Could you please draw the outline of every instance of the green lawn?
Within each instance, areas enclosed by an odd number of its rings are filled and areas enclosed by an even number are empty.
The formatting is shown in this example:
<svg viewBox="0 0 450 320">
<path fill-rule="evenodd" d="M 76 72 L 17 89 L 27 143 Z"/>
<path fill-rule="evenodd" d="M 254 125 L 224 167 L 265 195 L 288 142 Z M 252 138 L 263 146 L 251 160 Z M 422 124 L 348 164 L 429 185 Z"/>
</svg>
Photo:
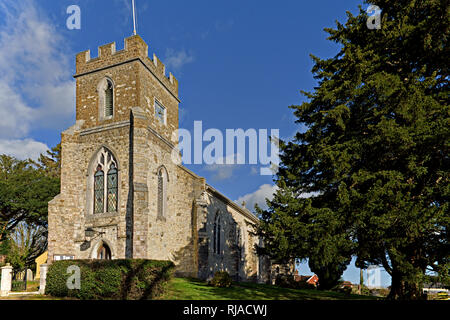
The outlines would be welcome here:
<svg viewBox="0 0 450 320">
<path fill-rule="evenodd" d="M 234 283 L 231 288 L 217 288 L 206 285 L 207 283 L 196 279 L 180 278 L 174 278 L 167 283 L 166 292 L 158 299 L 169 300 L 321 300 L 376 299 L 370 296 L 348 295 L 341 293 L 329 291 L 288 289 L 270 285 L 250 283 Z"/>
<path fill-rule="evenodd" d="M 185 278 L 173 278 L 166 284 L 165 293 L 157 299 L 162 300 L 349 300 L 368 299 L 372 300 L 378 298 L 370 296 L 351 295 L 330 291 L 288 289 L 270 285 L 240 282 L 234 283 L 232 287 L 228 288 L 217 288 L 208 286 L 206 282 L 197 279 Z M 17 300 L 72 300 L 69 298 L 59 298 L 48 296 L 34 295 L 28 296 L 11 296 L 0 299 Z"/>
</svg>

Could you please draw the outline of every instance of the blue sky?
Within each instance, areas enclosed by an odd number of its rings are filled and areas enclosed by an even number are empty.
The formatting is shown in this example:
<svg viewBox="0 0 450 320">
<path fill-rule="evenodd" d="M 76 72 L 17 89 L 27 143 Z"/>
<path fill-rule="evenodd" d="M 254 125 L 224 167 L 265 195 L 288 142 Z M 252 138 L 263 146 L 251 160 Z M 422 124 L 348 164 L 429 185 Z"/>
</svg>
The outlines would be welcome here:
<svg viewBox="0 0 450 320">
<path fill-rule="evenodd" d="M 306 1 L 286 0 L 277 2 L 256 0 L 200 0 L 186 1 L 180 0 L 162 1 L 136 0 L 138 11 L 138 34 L 149 44 L 149 54 L 155 53 L 178 79 L 180 87 L 180 128 L 192 129 L 194 121 L 201 120 L 204 128 L 231 129 L 279 129 L 281 138 L 291 138 L 299 128 L 288 106 L 300 104 L 303 100 L 299 90 L 311 91 L 316 83 L 310 71 L 313 65 L 309 53 L 324 58 L 337 54 L 338 46 L 326 40 L 325 27 L 333 27 L 336 20 L 345 22 L 347 10 L 356 13 L 362 1 L 352 0 L 341 1 L 327 0 Z M 118 49 L 123 48 L 123 39 L 132 34 L 131 0 L 28 0 L 20 1 L 4 0 L 0 5 L 0 153 L 8 153 L 20 157 L 33 157 L 59 142 L 60 132 L 74 123 L 75 115 L 74 91 L 75 53 L 89 49 L 95 57 L 98 46 L 115 41 Z M 260 176 L 252 165 L 219 166 L 187 165 L 189 169 L 206 178 L 209 183 L 233 200 L 245 201 L 250 209 L 273 192 L 272 176 Z M 67 7 L 74 4 L 81 8 L 81 30 L 67 30 Z M 350 267 L 344 275 L 347 281 L 359 282 L 359 270 Z M 302 273 L 310 273 L 304 264 L 300 269 Z M 382 276 L 383 285 L 390 282 Z"/>
</svg>

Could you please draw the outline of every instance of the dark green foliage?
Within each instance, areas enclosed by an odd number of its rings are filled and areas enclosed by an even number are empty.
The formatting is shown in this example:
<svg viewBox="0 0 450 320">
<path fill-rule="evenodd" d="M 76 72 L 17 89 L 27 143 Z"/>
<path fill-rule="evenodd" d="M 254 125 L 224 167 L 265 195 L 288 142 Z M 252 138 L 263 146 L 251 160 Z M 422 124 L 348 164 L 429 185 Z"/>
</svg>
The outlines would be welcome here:
<svg viewBox="0 0 450 320">
<path fill-rule="evenodd" d="M 34 260 L 47 249 L 47 226 L 48 204 L 60 191 L 60 179 L 46 171 L 44 165 L 38 168 L 31 160 L 22 161 L 5 155 L 0 155 L 0 245 L 5 244 L 1 250 L 8 256 L 8 260 L 16 270 L 34 266 Z"/>
<path fill-rule="evenodd" d="M 315 256 L 310 258 L 308 262 L 311 270 L 314 270 L 319 279 L 318 286 L 319 289 L 328 290 L 334 287 L 339 281 L 343 273 L 346 269 L 348 264 L 350 263 L 350 259 L 345 259 L 338 261 L 333 259 L 331 263 L 326 264 L 320 257 Z"/>
<path fill-rule="evenodd" d="M 259 210 L 263 221 L 258 232 L 267 239 L 264 251 L 277 259 L 311 259 L 310 266 L 323 282 L 319 270 L 326 269 L 323 274 L 330 276 L 330 284 L 339 277 L 351 255 L 357 256 L 357 267 L 366 268 L 369 264 L 382 265 L 392 277 L 390 299 L 419 299 L 426 270 L 437 271 L 441 282 L 449 278 L 450 259 L 449 234 L 450 158 L 450 128 L 448 42 L 450 13 L 448 0 L 375 0 L 366 2 L 380 7 L 382 11 L 381 30 L 368 30 L 365 7 L 356 17 L 349 13 L 346 24 L 337 23 L 336 29 L 325 29 L 331 36 L 327 39 L 341 45 L 337 55 L 328 59 L 313 58 L 315 65 L 312 71 L 319 84 L 312 93 L 303 92 L 308 101 L 299 106 L 291 106 L 298 122 L 305 129 L 296 134 L 294 141 L 282 144 L 281 164 L 277 179 L 280 189 L 265 211 Z M 301 198 L 302 194 L 313 195 L 309 200 Z"/>
<path fill-rule="evenodd" d="M 46 154 L 41 154 L 37 162 L 33 161 L 31 162 L 34 164 L 41 170 L 44 171 L 47 176 L 53 177 L 59 179 L 61 174 L 61 154 L 62 148 L 60 142 L 59 144 L 50 150 L 47 150 Z"/>
<path fill-rule="evenodd" d="M 110 299 L 132 300 L 145 299 L 151 299 L 159 295 L 162 291 L 165 284 L 170 278 L 174 268 L 174 263 L 167 261 L 161 261 L 137 259 L 126 259 L 122 260 L 70 260 L 53 262 L 49 269 L 47 277 L 46 294 L 57 297 L 72 297 L 85 300 Z M 81 273 L 81 289 L 69 290 L 67 286 L 67 280 L 72 274 L 67 272 L 67 268 L 72 265 L 79 266 Z"/>
<path fill-rule="evenodd" d="M 59 193 L 60 187 L 59 177 L 52 177 L 47 175 L 45 171 L 38 169 L 29 161 L 21 161 L 5 155 L 0 155 L 0 241 L 4 240 L 13 229 L 21 222 L 45 227 L 47 226 L 48 202 Z"/>
<path fill-rule="evenodd" d="M 209 283 L 211 286 L 215 287 L 219 287 L 224 288 L 231 287 L 232 283 L 232 279 L 228 272 L 224 271 L 219 271 L 215 273 L 213 278 Z"/>
</svg>

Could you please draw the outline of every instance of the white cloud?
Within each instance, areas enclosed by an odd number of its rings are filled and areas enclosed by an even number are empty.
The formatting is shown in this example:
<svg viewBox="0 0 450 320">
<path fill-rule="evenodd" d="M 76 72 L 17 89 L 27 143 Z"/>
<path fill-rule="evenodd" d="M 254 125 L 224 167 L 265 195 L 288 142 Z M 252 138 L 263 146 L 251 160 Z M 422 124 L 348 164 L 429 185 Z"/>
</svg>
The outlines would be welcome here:
<svg viewBox="0 0 450 320">
<path fill-rule="evenodd" d="M 276 191 L 278 187 L 276 185 L 264 184 L 259 187 L 259 189 L 252 193 L 247 194 L 237 199 L 238 200 L 234 201 L 240 205 L 245 201 L 245 206 L 249 211 L 254 211 L 255 204 L 258 204 L 260 208 L 265 209 L 267 208 L 266 202 L 266 198 L 273 200 L 273 195 Z"/>
<path fill-rule="evenodd" d="M 32 120 L 34 119 L 35 110 L 26 105 L 21 96 L 17 93 L 4 81 L 3 82 L 0 77 L 0 137 L 16 138 L 25 136 L 28 132 L 30 128 Z"/>
<path fill-rule="evenodd" d="M 194 56 L 190 53 L 189 53 L 185 50 L 176 51 L 170 48 L 166 50 L 166 55 L 164 61 L 167 68 L 175 70 L 179 70 L 180 69 L 185 65 L 194 61 Z"/>
<path fill-rule="evenodd" d="M 69 126 L 74 112 L 75 90 L 75 85 L 72 79 L 68 56 L 63 53 L 67 45 L 54 26 L 40 11 L 35 2 L 31 0 L 17 1 L 5 0 L 0 3 L 0 15 L 4 18 L 2 27 L 0 31 L 0 81 L 0 139 L 10 139 L 25 138 L 31 130 L 42 128 L 63 129 Z"/>
<path fill-rule="evenodd" d="M 47 150 L 50 150 L 46 144 L 31 139 L 17 140 L 0 140 L 0 154 L 6 154 L 17 158 L 23 160 L 29 159 L 30 158 L 34 160 L 38 159 L 41 153 L 46 153 Z"/>
<path fill-rule="evenodd" d="M 234 201 L 241 206 L 243 202 L 245 202 L 245 206 L 249 211 L 254 211 L 255 205 L 256 203 L 262 209 L 267 209 L 266 198 L 272 200 L 275 192 L 279 189 L 277 185 L 264 184 L 259 187 L 259 189 L 252 193 L 247 194 Z M 307 198 L 316 196 L 318 195 L 317 191 L 312 193 L 303 193 L 298 197 L 303 198 Z"/>
<path fill-rule="evenodd" d="M 236 154 L 232 154 L 222 158 L 215 162 L 220 163 L 218 164 L 205 165 L 204 169 L 208 171 L 213 173 L 212 179 L 216 181 L 225 180 L 231 178 L 235 170 L 239 168 L 238 161 L 243 162 L 242 156 L 238 153 Z M 233 164 L 225 164 L 227 163 L 235 163 Z"/>
</svg>

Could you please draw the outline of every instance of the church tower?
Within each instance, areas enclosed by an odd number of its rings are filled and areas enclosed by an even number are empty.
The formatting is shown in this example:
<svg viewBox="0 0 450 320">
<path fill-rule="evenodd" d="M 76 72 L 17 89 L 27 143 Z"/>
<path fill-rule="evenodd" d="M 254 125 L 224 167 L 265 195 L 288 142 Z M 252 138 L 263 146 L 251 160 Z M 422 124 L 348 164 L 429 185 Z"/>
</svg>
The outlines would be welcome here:
<svg viewBox="0 0 450 320">
<path fill-rule="evenodd" d="M 154 54 L 152 60 L 148 56 L 148 45 L 136 35 L 125 39 L 124 50 L 116 51 L 115 42 L 98 48 L 98 58 L 91 57 L 90 51 L 81 52 L 76 57 L 76 124 L 62 133 L 62 159 L 61 192 L 49 205 L 49 258 L 55 260 L 73 258 L 149 258 L 149 248 L 149 216 L 153 214 L 163 222 L 169 208 L 169 180 L 176 181 L 176 165 L 170 158 L 179 137 L 173 133 L 178 129 L 178 82 L 171 73 L 167 77 L 164 65 Z M 196 179 L 199 193 L 204 181 Z M 157 191 L 149 195 L 149 187 Z"/>
<path fill-rule="evenodd" d="M 130 112 L 137 107 L 135 111 L 146 116 L 147 125 L 152 127 L 156 132 L 167 140 L 171 141 L 173 131 L 178 130 L 178 82 L 171 73 L 167 78 L 164 64 L 154 54 L 152 60 L 148 56 L 148 45 L 137 35 L 125 39 L 124 50 L 116 51 L 115 43 L 108 44 L 98 48 L 98 58 L 91 58 L 91 51 L 85 51 L 78 54 L 76 58 L 76 98 L 76 121 L 84 121 L 81 129 L 95 128 L 99 126 L 107 126 L 120 123 L 129 120 Z"/>
</svg>

